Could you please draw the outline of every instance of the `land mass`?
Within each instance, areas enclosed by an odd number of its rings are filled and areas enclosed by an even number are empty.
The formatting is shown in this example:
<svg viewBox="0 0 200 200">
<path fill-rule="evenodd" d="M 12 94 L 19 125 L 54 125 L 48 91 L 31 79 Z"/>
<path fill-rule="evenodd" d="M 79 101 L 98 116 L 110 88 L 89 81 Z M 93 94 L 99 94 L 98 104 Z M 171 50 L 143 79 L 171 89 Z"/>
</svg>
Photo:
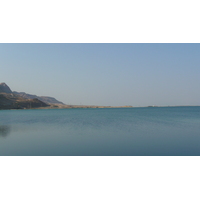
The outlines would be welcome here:
<svg viewBox="0 0 200 200">
<path fill-rule="evenodd" d="M 119 107 L 107 106 L 85 105 L 67 105 L 60 101 L 59 101 L 53 97 L 44 96 L 40 96 L 29 94 L 24 92 L 20 92 L 12 91 L 9 86 L 5 83 L 0 83 L 0 109 L 52 109 L 59 108 L 57 109 L 72 108 L 116 108 L 133 107 L 131 106 L 123 106 Z"/>
<path fill-rule="evenodd" d="M 64 103 L 60 101 L 59 101 L 53 97 L 44 96 L 40 96 L 24 93 L 26 92 L 18 92 L 14 91 L 13 94 L 14 94 L 21 97 L 25 99 L 37 99 L 47 104 L 59 104 L 64 105 Z"/>
<path fill-rule="evenodd" d="M 65 109 L 76 108 L 129 108 L 133 106 L 106 106 L 90 105 L 59 105 L 51 104 L 53 105 L 49 105 L 51 106 L 43 109 L 52 109 L 50 108 L 54 109 L 53 108 L 63 109 L 67 108 Z"/>
<path fill-rule="evenodd" d="M 14 91 L 14 93 L 6 83 L 0 83 L 0 109 L 23 109 L 40 108 L 44 108 L 49 107 L 53 104 L 57 105 L 64 105 L 63 103 L 59 101 L 52 97 L 41 96 L 41 97 L 39 96 L 27 94 L 24 92 L 18 92 Z"/>
<path fill-rule="evenodd" d="M 49 105 L 37 99 L 25 99 L 19 96 L 15 95 L 11 93 L 0 93 L 0 109 L 26 109 L 35 108 L 44 107 L 48 107 Z"/>
</svg>

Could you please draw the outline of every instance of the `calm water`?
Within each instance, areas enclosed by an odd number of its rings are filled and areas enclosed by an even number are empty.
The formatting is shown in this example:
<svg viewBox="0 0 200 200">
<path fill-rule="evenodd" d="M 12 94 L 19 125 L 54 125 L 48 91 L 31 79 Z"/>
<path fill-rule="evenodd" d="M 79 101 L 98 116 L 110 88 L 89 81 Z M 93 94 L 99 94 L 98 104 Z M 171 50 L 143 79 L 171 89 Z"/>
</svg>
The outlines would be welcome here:
<svg viewBox="0 0 200 200">
<path fill-rule="evenodd" d="M 88 156 L 104 156 L 108 155 L 113 156 L 127 156 L 170 155 L 181 155 L 185 156 L 190 155 L 200 155 L 200 107 L 168 107 L 164 108 L 127 108 L 105 109 L 81 109 L 35 110 L 0 110 L 0 155 L 20 155 L 63 156 L 79 156 L 83 155 Z"/>
</svg>

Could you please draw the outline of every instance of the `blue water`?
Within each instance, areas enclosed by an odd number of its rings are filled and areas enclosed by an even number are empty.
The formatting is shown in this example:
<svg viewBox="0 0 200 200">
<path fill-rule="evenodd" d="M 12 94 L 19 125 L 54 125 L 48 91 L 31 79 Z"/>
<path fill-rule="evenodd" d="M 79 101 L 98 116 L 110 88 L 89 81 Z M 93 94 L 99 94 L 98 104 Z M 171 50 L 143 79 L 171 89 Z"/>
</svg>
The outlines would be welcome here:
<svg viewBox="0 0 200 200">
<path fill-rule="evenodd" d="M 190 156 L 200 156 L 200 107 L 150 107 L 148 108 L 124 108 L 92 109 L 64 109 L 42 110 L 0 110 L 0 155 L 39 156 Z"/>
</svg>

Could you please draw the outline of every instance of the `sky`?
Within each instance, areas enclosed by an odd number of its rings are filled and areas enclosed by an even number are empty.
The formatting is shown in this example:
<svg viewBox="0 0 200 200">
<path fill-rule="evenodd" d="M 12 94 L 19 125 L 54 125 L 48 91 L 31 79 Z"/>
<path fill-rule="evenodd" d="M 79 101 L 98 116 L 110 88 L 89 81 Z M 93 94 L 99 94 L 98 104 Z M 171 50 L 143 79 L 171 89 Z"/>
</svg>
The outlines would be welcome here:
<svg viewBox="0 0 200 200">
<path fill-rule="evenodd" d="M 152 105 L 163 106 L 192 105 L 200 105 L 200 94 L 199 90 L 200 80 L 200 44 L 176 43 L 178 44 L 162 43 L 94 43 L 33 43 L 0 43 L 0 82 L 5 82 L 13 91 L 24 92 L 41 96 L 52 96 L 66 104 L 81 105 L 124 106 L 124 105 L 139 106 L 148 106 Z"/>
</svg>

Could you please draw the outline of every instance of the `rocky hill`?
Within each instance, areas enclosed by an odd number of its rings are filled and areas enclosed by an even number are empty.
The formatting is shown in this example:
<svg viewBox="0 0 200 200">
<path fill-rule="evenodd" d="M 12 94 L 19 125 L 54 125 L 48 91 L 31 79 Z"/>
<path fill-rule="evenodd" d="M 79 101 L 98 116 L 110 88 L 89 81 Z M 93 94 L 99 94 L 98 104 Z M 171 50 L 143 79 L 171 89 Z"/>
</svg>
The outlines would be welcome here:
<svg viewBox="0 0 200 200">
<path fill-rule="evenodd" d="M 16 95 L 15 95 L 11 93 L 0 93 L 0 109 L 27 109 L 34 108 L 45 107 L 49 106 L 45 103 L 37 99 L 25 99 Z"/>
<path fill-rule="evenodd" d="M 4 83 L 0 83 L 0 93 L 12 93 L 11 89 Z"/>
<path fill-rule="evenodd" d="M 16 109 L 33 108 L 46 107 L 52 104 L 64 105 L 63 103 L 59 101 L 52 97 L 49 97 L 39 96 L 27 94 L 23 92 L 12 92 L 12 91 L 6 83 L 0 83 L 0 109 Z"/>
</svg>

